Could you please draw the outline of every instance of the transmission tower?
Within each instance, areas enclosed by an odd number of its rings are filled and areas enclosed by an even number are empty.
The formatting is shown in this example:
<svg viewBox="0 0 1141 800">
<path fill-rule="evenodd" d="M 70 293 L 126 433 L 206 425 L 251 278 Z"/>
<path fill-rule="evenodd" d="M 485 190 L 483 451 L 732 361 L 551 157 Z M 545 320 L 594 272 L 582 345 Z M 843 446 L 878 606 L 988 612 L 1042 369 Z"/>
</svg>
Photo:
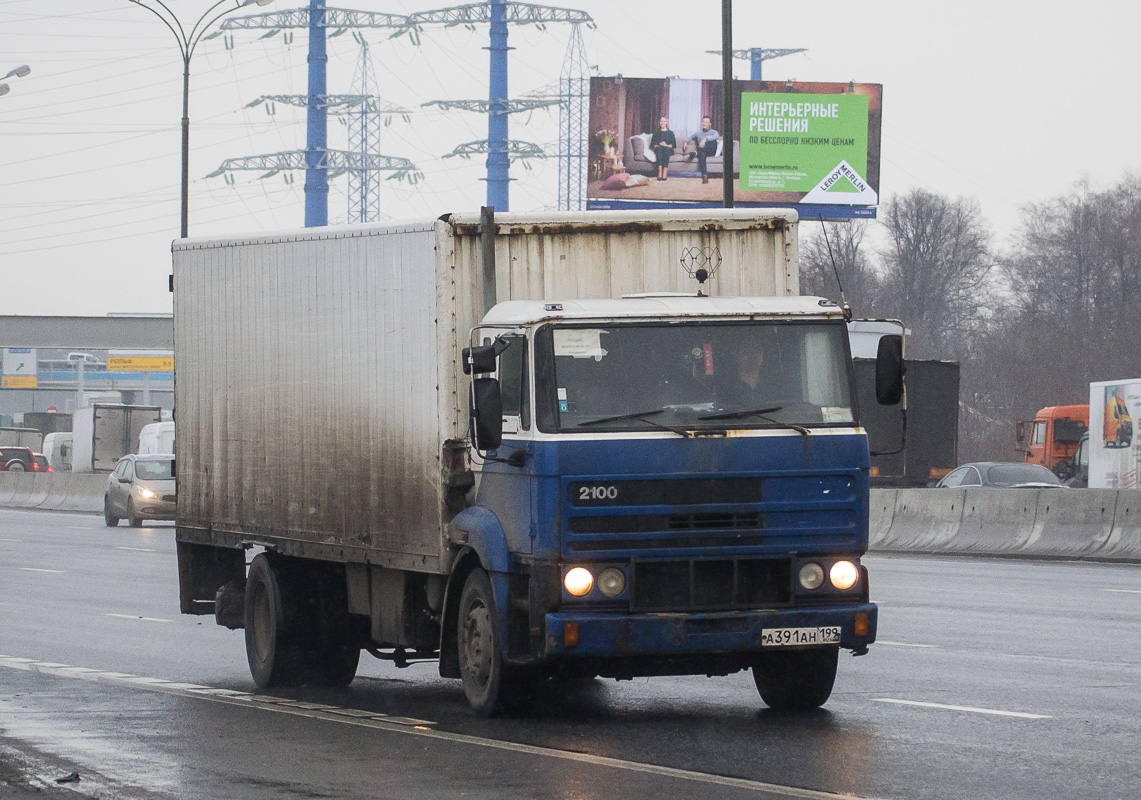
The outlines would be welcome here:
<svg viewBox="0 0 1141 800">
<path fill-rule="evenodd" d="M 328 96 L 326 90 L 326 31 L 333 27 L 335 36 L 351 28 L 379 28 L 391 30 L 390 38 L 406 34 L 416 44 L 423 29 L 432 25 L 473 27 L 482 23 L 490 26 L 490 57 L 487 141 L 462 144 L 452 154 L 470 157 L 474 153 L 487 153 L 487 204 L 503 211 L 509 210 L 509 168 L 512 159 L 536 157 L 543 152 L 533 144 L 509 141 L 507 115 L 522 108 L 513 106 L 507 96 L 508 25 L 562 23 L 594 25 L 587 12 L 501 0 L 495 0 L 404 15 L 326 8 L 321 0 L 310 0 L 309 8 L 271 12 L 225 20 L 218 34 L 235 30 L 269 29 L 269 35 L 284 29 L 307 28 L 309 32 L 309 70 L 307 138 L 304 154 L 306 172 L 305 193 L 306 202 L 305 223 L 307 227 L 327 225 L 328 164 L 327 129 Z M 242 161 L 230 158 L 226 164 Z"/>
<path fill-rule="evenodd" d="M 750 61 L 750 80 L 757 81 L 762 80 L 762 65 L 764 61 L 806 51 L 806 48 L 774 49 L 754 48 L 745 49 L 733 49 L 733 58 Z M 721 55 L 721 50 L 708 50 L 709 54 Z"/>
<path fill-rule="evenodd" d="M 486 153 L 487 183 L 486 204 L 500 211 L 509 211 L 509 169 L 512 160 L 542 156 L 542 150 L 531 143 L 511 141 L 509 137 L 508 118 L 511 113 L 563 102 L 561 98 L 545 103 L 543 97 L 512 101 L 508 97 L 508 24 L 525 24 L 570 23 L 576 28 L 582 24 L 593 25 L 592 17 L 582 11 L 499 0 L 411 14 L 408 18 L 415 32 L 428 24 L 441 24 L 446 26 L 488 24 L 490 28 L 489 98 L 485 105 L 482 101 L 457 101 L 464 105 L 453 106 L 488 113 L 488 136 L 486 140 L 466 143 L 456 148 L 451 155 L 467 156 Z"/>
<path fill-rule="evenodd" d="M 572 28 L 559 83 L 560 114 L 558 163 L 559 185 L 558 210 L 580 210 L 584 207 L 587 178 L 587 162 L 589 142 L 588 124 L 589 102 L 589 68 L 580 25 L 576 24 Z"/>
</svg>

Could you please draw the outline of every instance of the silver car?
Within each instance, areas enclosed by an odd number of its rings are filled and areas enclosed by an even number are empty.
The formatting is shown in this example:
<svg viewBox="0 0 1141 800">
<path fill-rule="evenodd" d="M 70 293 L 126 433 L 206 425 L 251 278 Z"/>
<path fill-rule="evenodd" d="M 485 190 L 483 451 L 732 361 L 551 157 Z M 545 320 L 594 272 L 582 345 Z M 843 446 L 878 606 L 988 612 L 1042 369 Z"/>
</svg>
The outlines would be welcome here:
<svg viewBox="0 0 1141 800">
<path fill-rule="evenodd" d="M 117 526 L 120 519 L 126 519 L 132 527 L 141 527 L 145 519 L 175 519 L 176 482 L 172 472 L 174 456 L 167 454 L 137 455 L 131 454 L 123 457 L 109 476 L 105 493 L 104 510 L 106 526 Z"/>
</svg>

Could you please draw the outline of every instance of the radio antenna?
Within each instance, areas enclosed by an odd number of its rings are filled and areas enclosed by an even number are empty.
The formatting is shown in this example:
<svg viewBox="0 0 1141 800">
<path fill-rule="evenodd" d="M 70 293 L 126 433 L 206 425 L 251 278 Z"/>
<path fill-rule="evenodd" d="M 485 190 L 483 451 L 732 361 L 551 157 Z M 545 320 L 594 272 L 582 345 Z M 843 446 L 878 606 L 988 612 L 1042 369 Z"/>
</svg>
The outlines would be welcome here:
<svg viewBox="0 0 1141 800">
<path fill-rule="evenodd" d="M 836 263 L 833 254 L 826 226 L 821 213 L 818 218 L 821 224 L 829 256 L 839 288 L 841 301 L 841 307 L 845 317 L 846 321 L 850 321 L 852 317 L 852 310 L 846 298 Z"/>
</svg>

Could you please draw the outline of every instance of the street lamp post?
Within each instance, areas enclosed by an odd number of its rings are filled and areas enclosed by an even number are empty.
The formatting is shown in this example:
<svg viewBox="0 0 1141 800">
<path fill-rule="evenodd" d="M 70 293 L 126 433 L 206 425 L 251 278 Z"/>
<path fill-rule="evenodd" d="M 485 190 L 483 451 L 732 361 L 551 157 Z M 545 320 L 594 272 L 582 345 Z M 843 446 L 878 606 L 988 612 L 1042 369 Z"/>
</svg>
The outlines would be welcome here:
<svg viewBox="0 0 1141 800">
<path fill-rule="evenodd" d="M 11 70 L 0 79 L 0 81 L 5 81 L 9 78 L 16 77 L 26 77 L 31 71 L 29 65 L 22 65 Z M 10 90 L 10 86 L 6 83 L 0 83 L 0 96 L 7 94 Z"/>
<path fill-rule="evenodd" d="M 127 0 L 149 11 L 160 19 L 176 37 L 183 62 L 183 83 L 181 133 L 181 238 L 187 238 L 188 232 L 189 174 L 189 76 L 190 62 L 197 45 L 209 28 L 222 17 L 249 5 L 265 6 L 274 0 L 219 0 L 209 7 L 188 31 L 163 0 Z M 234 5 L 215 14 L 218 8 L 230 2 Z"/>
</svg>

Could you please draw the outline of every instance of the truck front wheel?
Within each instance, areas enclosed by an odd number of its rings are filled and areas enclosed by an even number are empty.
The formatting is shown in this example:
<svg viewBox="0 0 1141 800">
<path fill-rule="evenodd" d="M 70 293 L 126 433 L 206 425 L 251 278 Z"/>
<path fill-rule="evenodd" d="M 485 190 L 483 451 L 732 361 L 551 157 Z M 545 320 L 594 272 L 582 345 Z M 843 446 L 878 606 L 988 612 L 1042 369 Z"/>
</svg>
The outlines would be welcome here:
<svg viewBox="0 0 1141 800">
<path fill-rule="evenodd" d="M 244 606 L 246 651 L 251 674 L 259 688 L 297 685 L 302 681 L 303 661 L 296 643 L 290 633 L 286 617 L 287 604 L 291 598 L 284 596 L 278 574 L 264 554 L 259 554 L 252 561 L 247 579 Z"/>
<path fill-rule="evenodd" d="M 475 569 L 468 575 L 461 595 L 458 622 L 457 640 L 459 664 L 464 692 L 469 703 L 478 716 L 491 717 L 497 709 L 504 680 L 504 669 L 501 644 L 502 640 L 491 583 L 486 573 L 480 569 Z"/>
<path fill-rule="evenodd" d="M 829 699 L 834 683 L 838 660 L 839 648 L 831 647 L 803 650 L 781 650 L 762 653 L 753 667 L 753 678 L 762 699 L 773 710 L 803 710 L 821 706 Z"/>
</svg>

